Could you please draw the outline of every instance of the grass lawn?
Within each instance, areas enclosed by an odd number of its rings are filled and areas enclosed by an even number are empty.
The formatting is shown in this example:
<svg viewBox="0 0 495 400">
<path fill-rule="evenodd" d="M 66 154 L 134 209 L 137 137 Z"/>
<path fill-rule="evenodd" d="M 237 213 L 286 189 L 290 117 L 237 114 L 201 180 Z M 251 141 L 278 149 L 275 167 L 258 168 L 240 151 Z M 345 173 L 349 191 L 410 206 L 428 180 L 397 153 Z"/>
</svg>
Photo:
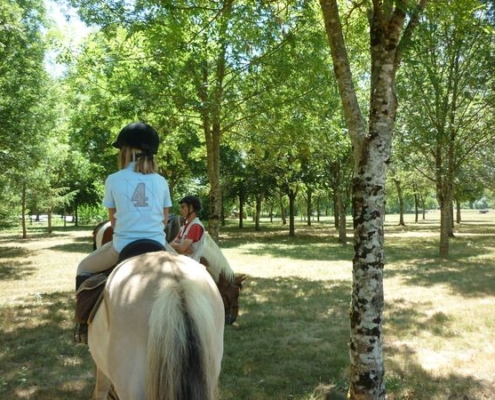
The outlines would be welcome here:
<svg viewBox="0 0 495 400">
<path fill-rule="evenodd" d="M 352 233 L 349 229 L 349 244 L 343 247 L 337 243 L 337 234 L 330 219 L 308 225 L 297 219 L 296 238 L 288 238 L 288 227 L 264 221 L 261 232 L 255 232 L 249 220 L 240 231 L 232 220 L 221 232 L 221 245 L 235 272 L 249 275 L 241 299 L 240 317 L 235 325 L 225 328 L 225 348 L 220 385 L 220 400 L 243 399 L 323 399 L 330 388 L 346 392 L 349 376 L 348 339 L 349 335 L 348 318 L 351 281 Z M 388 400 L 487 400 L 495 397 L 495 211 L 483 214 L 465 210 L 462 224 L 456 224 L 450 260 L 442 261 L 438 258 L 439 212 L 430 213 L 417 224 L 407 215 L 405 227 L 398 226 L 398 216 L 387 216 L 385 233 L 386 239 L 384 352 Z M 20 229 L 0 231 L 0 399 L 87 399 L 91 397 L 94 382 L 92 361 L 86 346 L 71 344 L 74 275 L 77 264 L 91 249 L 91 227 L 77 228 L 57 227 L 53 235 L 47 235 L 43 226 L 32 225 L 27 240 L 20 239 Z"/>
</svg>

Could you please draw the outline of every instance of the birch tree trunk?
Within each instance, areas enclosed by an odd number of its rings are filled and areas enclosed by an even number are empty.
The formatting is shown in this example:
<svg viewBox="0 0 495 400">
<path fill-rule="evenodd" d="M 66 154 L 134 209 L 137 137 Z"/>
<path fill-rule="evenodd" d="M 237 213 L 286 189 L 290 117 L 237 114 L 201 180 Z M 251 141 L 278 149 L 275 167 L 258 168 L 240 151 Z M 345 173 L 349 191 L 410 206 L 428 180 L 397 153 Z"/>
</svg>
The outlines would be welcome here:
<svg viewBox="0 0 495 400">
<path fill-rule="evenodd" d="M 384 240 L 383 221 L 385 214 L 385 185 L 387 164 L 390 158 L 392 137 L 397 105 L 395 90 L 395 78 L 401 55 L 400 39 L 407 40 L 417 23 L 419 11 L 424 8 L 426 1 L 419 1 L 410 16 L 409 23 L 404 31 L 407 4 L 402 1 L 393 2 L 373 0 L 369 13 L 370 35 L 371 73 L 370 111 L 367 129 L 356 96 L 338 8 L 337 0 L 320 0 L 327 35 L 347 127 L 354 148 L 354 172 L 352 194 L 354 237 L 353 275 L 350 316 L 350 379 L 349 398 L 357 400 L 385 399 L 382 322 L 384 301 L 383 282 L 384 256 Z"/>
</svg>

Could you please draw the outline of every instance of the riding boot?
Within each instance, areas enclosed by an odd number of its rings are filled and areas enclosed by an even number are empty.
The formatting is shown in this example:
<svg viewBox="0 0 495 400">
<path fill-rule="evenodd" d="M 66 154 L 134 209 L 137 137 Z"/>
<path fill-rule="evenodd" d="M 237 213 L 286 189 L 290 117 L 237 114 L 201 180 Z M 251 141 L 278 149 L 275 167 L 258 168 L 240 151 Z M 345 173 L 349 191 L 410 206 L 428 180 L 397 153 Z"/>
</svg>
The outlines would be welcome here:
<svg viewBox="0 0 495 400">
<path fill-rule="evenodd" d="M 73 341 L 76 343 L 88 344 L 88 323 L 76 323 L 73 334 Z M 80 287 L 83 283 L 94 274 L 88 273 L 84 273 L 84 274 L 76 276 L 76 292 Z"/>
</svg>

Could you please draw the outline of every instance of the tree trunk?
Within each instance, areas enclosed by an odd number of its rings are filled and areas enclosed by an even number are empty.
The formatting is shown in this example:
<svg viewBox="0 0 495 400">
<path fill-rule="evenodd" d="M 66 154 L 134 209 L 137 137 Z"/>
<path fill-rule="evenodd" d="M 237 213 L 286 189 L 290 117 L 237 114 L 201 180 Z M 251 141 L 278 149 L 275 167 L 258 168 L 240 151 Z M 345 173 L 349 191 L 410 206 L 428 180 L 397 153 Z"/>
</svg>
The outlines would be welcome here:
<svg viewBox="0 0 495 400">
<path fill-rule="evenodd" d="M 78 209 L 78 205 L 76 201 L 74 209 L 74 218 L 75 226 L 78 227 L 79 225 Z"/>
<path fill-rule="evenodd" d="M 411 17 L 408 26 L 404 29 L 406 6 L 404 2 L 398 2 L 395 10 L 392 2 L 372 1 L 369 12 L 371 65 L 370 84 L 369 118 L 367 131 L 355 91 L 338 8 L 337 0 L 320 0 L 337 83 L 342 102 L 347 129 L 352 142 L 354 154 L 354 173 L 352 191 L 354 238 L 353 276 L 350 317 L 351 332 L 349 345 L 351 358 L 349 398 L 353 400 L 374 400 L 385 399 L 384 365 L 383 358 L 383 332 L 382 321 L 384 301 L 383 282 L 384 256 L 384 232 L 386 168 L 390 158 L 393 131 L 397 105 L 395 89 L 395 76 L 401 57 L 401 34 L 406 44 L 418 19 L 418 15 L 425 2 L 421 0 L 416 11 Z"/>
<path fill-rule="evenodd" d="M 335 206 L 339 220 L 338 223 L 338 240 L 340 244 L 347 245 L 346 224 L 346 213 L 343 198 L 342 191 L 336 191 L 335 198 L 336 203 Z"/>
<path fill-rule="evenodd" d="M 321 210 L 320 202 L 321 200 L 321 195 L 318 195 L 317 197 L 316 206 L 317 220 L 318 224 L 320 222 Z"/>
<path fill-rule="evenodd" d="M 295 200 L 298 192 L 291 189 L 289 189 L 288 198 L 289 196 L 289 236 L 294 238 L 295 234 Z"/>
<path fill-rule="evenodd" d="M 199 97 L 202 105 L 200 111 L 205 136 L 207 159 L 207 172 L 210 185 L 209 202 L 209 209 L 208 232 L 217 243 L 219 239 L 220 218 L 222 206 L 222 194 L 220 180 L 220 147 L 222 132 L 221 126 L 222 114 L 222 106 L 224 98 L 224 89 L 223 85 L 225 76 L 226 65 L 227 41 L 225 33 L 231 10 L 232 0 L 227 0 L 218 19 L 220 20 L 219 49 L 215 62 L 215 70 L 213 76 L 213 83 L 212 85 L 208 64 L 208 60 L 203 60 L 201 71 L 201 85 L 197 88 Z M 213 92 L 210 97 L 209 88 L 213 86 Z M 208 46 L 208 39 L 205 39 L 205 46 Z"/>
<path fill-rule="evenodd" d="M 225 227 L 226 223 L 225 212 L 225 208 L 223 202 L 224 194 L 222 191 L 222 195 L 221 212 L 220 220 L 221 222 L 221 226 L 222 228 Z"/>
<path fill-rule="evenodd" d="M 306 208 L 307 218 L 307 225 L 310 226 L 311 226 L 311 222 L 312 204 L 312 190 L 313 189 L 309 188 L 307 190 L 307 201 L 306 205 L 307 209 Z"/>
<path fill-rule="evenodd" d="M 417 193 L 414 193 L 414 199 L 415 217 L 415 223 L 418 223 L 419 219 L 419 198 Z"/>
<path fill-rule="evenodd" d="M 280 199 L 280 205 L 281 213 L 282 225 L 286 225 L 287 224 L 286 215 L 287 214 L 286 209 L 283 203 L 283 197 L 281 194 Z"/>
<path fill-rule="evenodd" d="M 243 223 L 244 207 L 244 203 L 245 201 L 244 196 L 244 192 L 242 189 L 239 193 L 239 228 L 242 229 L 243 227 Z"/>
<path fill-rule="evenodd" d="M 49 234 L 53 233 L 52 220 L 52 210 L 49 210 L 48 213 L 47 218 L 48 216 L 48 230 L 47 228 L 48 234 Z"/>
<path fill-rule="evenodd" d="M 333 206 L 334 221 L 334 225 L 335 229 L 339 230 L 340 215 L 339 214 L 339 207 L 338 203 L 343 200 L 338 197 L 342 195 L 341 194 L 338 189 L 337 185 L 334 186 L 336 186 L 333 191 L 333 202 L 334 208 Z"/>
<path fill-rule="evenodd" d="M 436 151 L 436 160 L 437 174 L 436 178 L 437 200 L 440 206 L 440 233 L 439 256 L 445 259 L 449 257 L 449 238 L 454 237 L 452 225 L 453 221 L 453 211 L 452 207 L 453 191 L 453 181 L 454 173 L 452 169 L 453 161 L 453 144 L 448 146 L 450 149 L 447 154 L 447 157 L 444 158 L 442 154 L 442 147 L 438 144 Z"/>
<path fill-rule="evenodd" d="M 26 216 L 26 184 L 24 181 L 22 188 L 22 198 L 21 202 L 22 218 L 21 217 L 22 225 L 22 238 L 25 239 L 27 238 Z"/>
<path fill-rule="evenodd" d="M 449 236 L 451 222 L 450 217 L 451 217 L 450 206 L 451 205 L 444 201 L 441 205 L 440 234 L 440 243 L 439 254 L 441 258 L 448 258 L 449 254 L 449 242 L 450 234 Z"/>
<path fill-rule="evenodd" d="M 454 208 L 453 201 L 451 201 L 450 204 L 450 209 L 449 207 L 450 214 L 449 235 L 450 238 L 454 238 Z"/>
<path fill-rule="evenodd" d="M 257 194 L 256 197 L 256 204 L 255 209 L 256 207 L 255 216 L 255 231 L 259 231 L 261 230 L 260 225 L 261 207 L 262 205 L 263 195 L 261 194 Z"/>
<path fill-rule="evenodd" d="M 395 183 L 398 196 L 399 204 L 399 226 L 405 226 L 404 217 L 404 201 L 401 183 L 399 179 L 394 179 L 394 183 Z"/>
</svg>

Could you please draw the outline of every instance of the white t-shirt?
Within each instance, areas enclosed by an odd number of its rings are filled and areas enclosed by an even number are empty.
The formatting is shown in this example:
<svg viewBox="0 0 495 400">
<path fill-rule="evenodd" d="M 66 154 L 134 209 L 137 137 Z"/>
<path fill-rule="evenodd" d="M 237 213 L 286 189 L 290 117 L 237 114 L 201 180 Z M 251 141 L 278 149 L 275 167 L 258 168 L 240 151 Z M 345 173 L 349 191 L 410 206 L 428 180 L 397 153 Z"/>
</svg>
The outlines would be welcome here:
<svg viewBox="0 0 495 400">
<path fill-rule="evenodd" d="M 151 239 L 165 245 L 166 241 L 163 219 L 163 208 L 167 208 L 172 206 L 168 184 L 165 178 L 156 173 L 150 174 L 143 174 L 134 171 L 135 162 L 131 162 L 127 167 L 107 177 L 105 184 L 105 192 L 103 204 L 106 208 L 116 208 L 113 240 L 113 246 L 119 253 L 127 244 L 140 239 Z"/>
</svg>

